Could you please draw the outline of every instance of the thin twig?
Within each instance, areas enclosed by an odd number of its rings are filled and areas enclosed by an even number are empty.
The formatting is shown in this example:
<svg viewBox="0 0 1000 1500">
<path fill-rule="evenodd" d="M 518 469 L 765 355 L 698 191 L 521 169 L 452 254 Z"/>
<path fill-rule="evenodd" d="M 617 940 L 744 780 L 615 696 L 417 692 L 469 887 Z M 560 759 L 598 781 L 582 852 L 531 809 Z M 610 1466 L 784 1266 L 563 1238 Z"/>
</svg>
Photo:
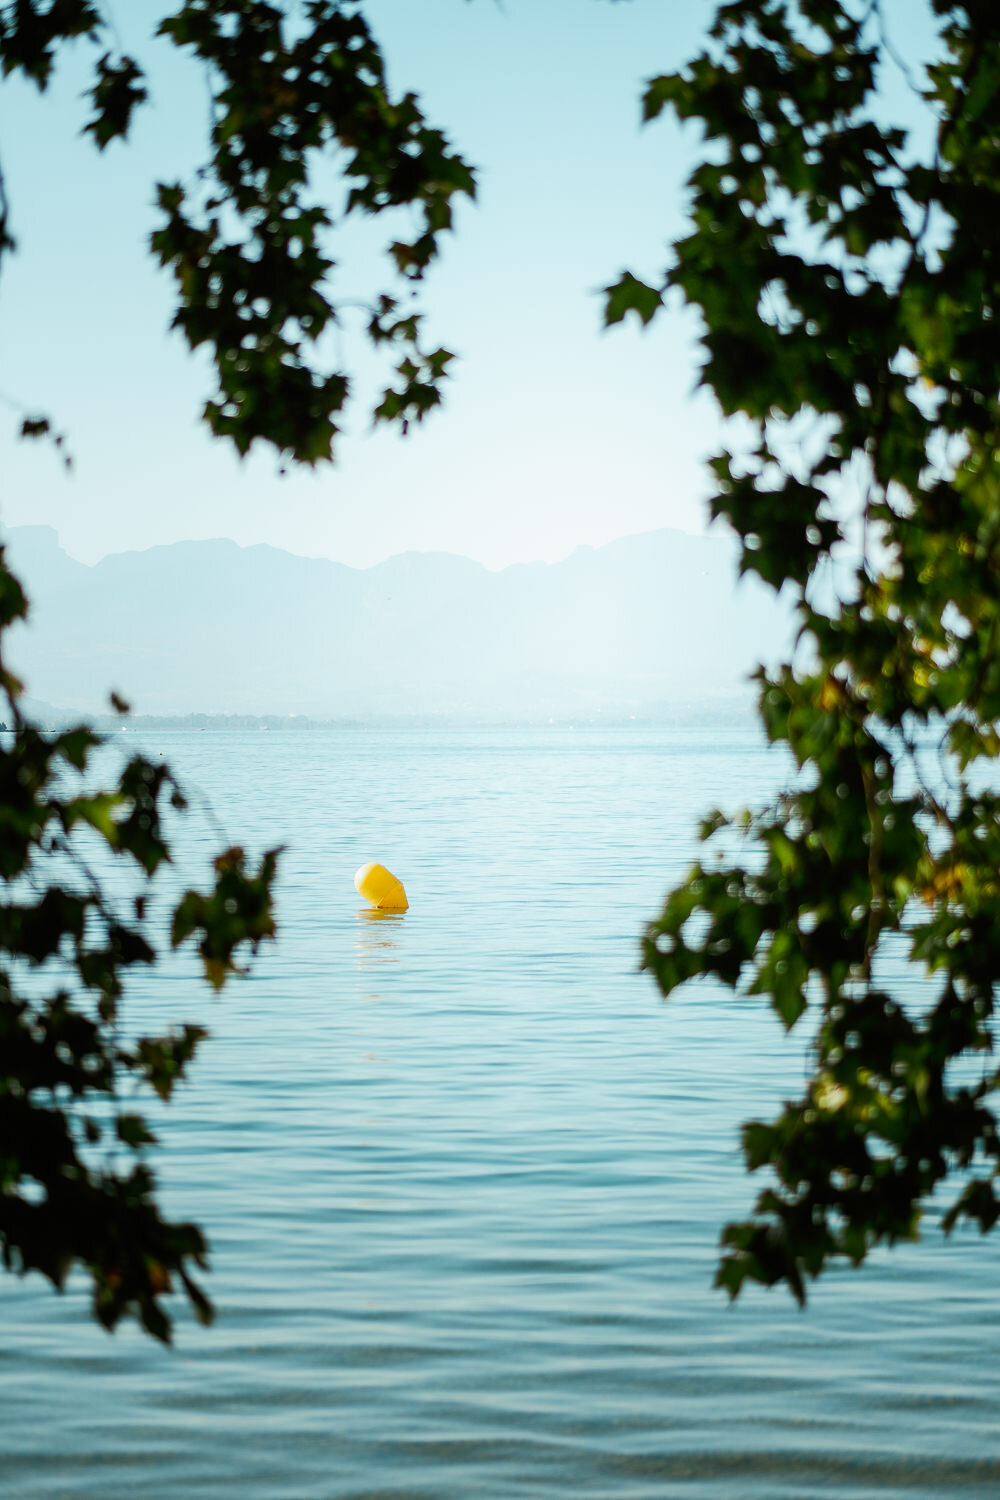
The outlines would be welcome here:
<svg viewBox="0 0 1000 1500">
<path fill-rule="evenodd" d="M 887 28 L 881 0 L 872 0 L 865 22 L 874 13 L 877 17 L 880 42 L 886 54 L 896 66 L 910 90 L 919 98 L 923 99 L 923 92 L 919 86 L 908 63 L 903 58 L 892 41 Z"/>
</svg>

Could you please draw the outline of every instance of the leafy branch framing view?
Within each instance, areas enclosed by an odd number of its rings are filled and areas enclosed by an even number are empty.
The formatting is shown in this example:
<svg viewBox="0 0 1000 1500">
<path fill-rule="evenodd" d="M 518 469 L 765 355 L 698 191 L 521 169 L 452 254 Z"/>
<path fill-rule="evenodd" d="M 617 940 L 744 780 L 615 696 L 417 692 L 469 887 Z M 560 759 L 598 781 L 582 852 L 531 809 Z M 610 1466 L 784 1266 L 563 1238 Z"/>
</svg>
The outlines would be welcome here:
<svg viewBox="0 0 1000 1500">
<path fill-rule="evenodd" d="M 605 320 L 653 322 L 674 293 L 701 316 L 702 378 L 733 427 L 732 448 L 715 457 L 712 512 L 741 538 L 742 567 L 794 597 L 801 632 L 793 660 L 760 682 L 760 718 L 770 740 L 788 748 L 799 771 L 773 806 L 704 823 L 705 854 L 648 929 L 643 958 L 665 995 L 700 976 L 768 1000 L 787 1028 L 812 1018 L 814 1067 L 801 1098 L 743 1132 L 747 1167 L 769 1175 L 751 1220 L 726 1227 L 718 1283 L 735 1296 L 747 1281 L 787 1284 L 797 1297 L 835 1259 L 859 1263 L 876 1244 L 914 1237 L 929 1197 L 949 1177 L 955 1184 L 944 1227 L 968 1218 L 988 1230 L 1000 1216 L 996 1070 L 988 1066 L 1000 956 L 1000 800 L 983 773 L 1000 751 L 1000 471 L 996 465 L 1000 427 L 1000 17 L 992 0 L 932 0 L 941 43 L 918 98 L 936 137 L 928 160 L 901 127 L 880 122 L 879 69 L 896 64 L 880 0 L 739 0 L 721 5 L 701 56 L 647 85 L 643 115 L 700 123 L 706 148 L 691 181 L 691 224 L 659 283 L 626 272 L 606 293 Z M 390 284 L 369 311 L 368 338 L 393 352 L 395 378 L 375 409 L 376 420 L 408 425 L 438 405 L 451 354 L 423 348 L 419 313 L 401 313 L 398 287 L 420 282 L 475 177 L 410 95 L 392 98 L 380 51 L 358 4 L 311 0 L 298 11 L 257 0 L 190 0 L 162 21 L 160 34 L 207 66 L 214 100 L 208 158 L 196 184 L 160 183 L 153 253 L 176 279 L 176 324 L 192 348 L 210 347 L 218 383 L 204 419 L 243 455 L 256 442 L 309 466 L 332 458 L 350 378 L 324 364 L 324 335 L 335 322 L 329 212 L 309 192 L 315 159 L 335 145 L 347 180 L 345 215 L 417 209 L 418 232 L 389 246 Z M 65 795 L 65 775 L 82 773 L 100 741 L 85 727 L 46 737 L 24 719 L 20 685 L 6 670 L 0 679 L 16 734 L 0 751 L 3 910 L 0 1236 L 7 1265 L 62 1281 L 77 1262 L 92 1276 L 95 1313 L 109 1328 L 128 1313 L 161 1339 L 171 1332 L 164 1299 L 179 1279 L 202 1318 L 211 1310 L 190 1271 L 205 1259 L 201 1231 L 161 1220 L 145 1152 L 153 1139 L 143 1117 L 115 1109 L 117 1079 L 127 1073 L 167 1098 L 204 1033 L 192 1027 L 124 1048 L 116 1031 L 125 970 L 155 961 L 142 889 L 125 923 L 96 879 L 62 879 L 81 829 L 150 880 L 170 854 L 159 823 L 162 798 L 183 801 L 167 768 L 134 758 L 111 793 Z M 147 92 L 139 64 L 115 48 L 99 11 L 85 0 L 17 0 L 0 8 L 0 66 L 46 87 L 59 47 L 84 37 L 99 44 L 88 129 L 100 150 L 124 137 Z M 210 895 L 187 894 L 173 915 L 172 943 L 198 938 L 208 980 L 216 986 L 272 931 L 273 850 L 254 872 L 237 848 L 220 855 Z M 881 985 L 879 957 L 894 942 L 928 978 L 923 1005 L 905 1004 Z M 69 960 L 77 988 L 37 998 L 21 973 Z M 93 1101 L 110 1102 L 127 1172 L 108 1164 Z M 24 614 L 24 595 L 8 570 L 0 571 L 0 631 Z M 13 211 L 0 182 L 0 260 L 14 248 Z M 49 418 L 27 415 L 24 436 L 51 434 Z"/>
</svg>

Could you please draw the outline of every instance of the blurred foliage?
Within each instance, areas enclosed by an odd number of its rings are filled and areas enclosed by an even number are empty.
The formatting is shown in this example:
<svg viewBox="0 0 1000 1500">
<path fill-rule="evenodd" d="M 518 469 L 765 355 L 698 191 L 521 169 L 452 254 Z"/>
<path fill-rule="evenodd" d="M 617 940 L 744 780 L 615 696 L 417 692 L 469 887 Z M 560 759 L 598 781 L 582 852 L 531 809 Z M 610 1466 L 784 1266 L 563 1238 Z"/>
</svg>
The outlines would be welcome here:
<svg viewBox="0 0 1000 1500">
<path fill-rule="evenodd" d="M 331 337 L 342 318 L 333 291 L 332 233 L 352 217 L 391 214 L 407 229 L 387 247 L 389 284 L 364 311 L 369 342 L 389 354 L 393 378 L 373 411 L 376 422 L 399 423 L 404 432 L 439 404 L 452 353 L 422 344 L 421 314 L 399 299 L 413 292 L 440 251 L 440 235 L 452 227 L 454 198 L 475 195 L 474 173 L 438 130 L 427 124 L 413 93 L 395 97 L 388 86 L 381 52 L 357 4 L 346 0 L 305 0 L 300 4 L 273 4 L 263 0 L 188 0 L 161 20 L 157 33 L 197 62 L 205 73 L 210 109 L 206 159 L 193 181 L 156 184 L 160 221 L 150 240 L 153 254 L 175 279 L 177 303 L 173 321 L 192 349 L 207 346 L 214 362 L 218 388 L 203 409 L 209 427 L 244 455 L 258 441 L 297 463 L 312 465 L 331 458 L 350 383 Z M 21 74 L 45 90 L 61 46 L 84 38 L 99 47 L 85 128 L 101 151 L 128 134 L 136 110 L 149 103 L 140 63 L 121 52 L 104 7 L 79 0 L 0 0 L 0 72 Z M 341 178 L 343 201 L 336 214 L 315 179 L 333 165 Z M 0 174 L 0 257 L 15 246 L 9 206 Z M 24 435 L 46 435 L 48 419 L 30 414 Z"/>
<path fill-rule="evenodd" d="M 720 6 L 703 52 L 678 73 L 652 79 L 644 96 L 646 120 L 668 111 L 700 126 L 706 147 L 691 180 L 690 232 L 676 244 L 662 283 L 645 286 L 631 273 L 608 291 L 607 321 L 654 316 L 664 294 L 677 293 L 701 315 L 702 380 L 732 423 L 732 448 L 711 460 L 716 483 L 710 510 L 736 530 L 747 570 L 795 600 L 800 630 L 792 662 L 760 678 L 760 716 L 769 741 L 789 751 L 798 770 L 773 805 L 732 818 L 714 814 L 701 829 L 707 850 L 646 932 L 643 960 L 666 995 L 700 975 L 768 1001 L 785 1027 L 813 1026 L 812 1076 L 776 1120 L 744 1127 L 746 1165 L 769 1177 L 749 1220 L 726 1227 L 717 1282 L 735 1296 L 747 1281 L 785 1284 L 803 1301 L 808 1280 L 838 1259 L 858 1265 L 875 1245 L 914 1238 L 930 1195 L 948 1189 L 944 1228 L 968 1219 L 988 1231 L 1000 1215 L 993 1014 L 1000 963 L 1000 801 L 989 765 L 1000 751 L 1000 339 L 1000 7 L 992 0 L 933 0 L 940 50 L 918 83 L 900 59 L 878 0 L 737 0 Z M 875 97 L 881 72 L 898 67 L 931 127 L 932 150 L 924 154 Z M 888 992 L 885 948 L 907 954 L 923 979 Z"/>
<path fill-rule="evenodd" d="M 142 1112 L 144 1098 L 170 1099 L 207 1032 L 187 1024 L 161 1035 L 125 1037 L 120 1009 L 130 969 L 156 964 L 159 928 L 173 948 L 195 938 L 206 977 L 216 990 L 240 967 L 239 955 L 274 934 L 270 894 L 278 850 L 269 851 L 254 870 L 237 847 L 218 856 L 211 890 L 183 894 L 170 921 L 155 920 L 155 876 L 171 856 L 161 819 L 166 803 L 183 812 L 186 800 L 167 767 L 136 754 L 108 788 L 95 789 L 92 762 L 104 741 L 86 726 L 44 734 L 21 714 L 21 684 L 5 669 L 0 652 L 0 686 L 7 704 L 5 732 L 0 737 L 0 1013 L 0 1244 L 7 1269 L 42 1272 L 59 1288 L 76 1265 L 91 1279 L 94 1315 L 108 1329 L 130 1314 L 159 1339 L 169 1339 L 172 1323 L 164 1300 L 179 1284 L 202 1322 L 211 1319 L 211 1306 L 193 1273 L 205 1266 L 206 1242 L 197 1225 L 163 1218 L 146 1152 L 157 1140 Z M 0 551 L 0 637 L 26 613 L 26 602 Z M 108 876 L 108 857 L 132 876 Z M 96 853 L 103 875 L 92 873 Z"/>
</svg>

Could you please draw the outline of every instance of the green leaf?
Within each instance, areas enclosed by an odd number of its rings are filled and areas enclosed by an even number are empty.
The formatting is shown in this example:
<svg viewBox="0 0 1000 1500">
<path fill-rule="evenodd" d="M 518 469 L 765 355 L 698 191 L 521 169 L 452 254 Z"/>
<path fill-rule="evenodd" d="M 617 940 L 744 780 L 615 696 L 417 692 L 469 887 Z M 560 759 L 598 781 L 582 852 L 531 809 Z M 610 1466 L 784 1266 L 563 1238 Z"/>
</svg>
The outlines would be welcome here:
<svg viewBox="0 0 1000 1500">
<path fill-rule="evenodd" d="M 637 279 L 631 272 L 624 272 L 618 282 L 605 288 L 605 325 L 609 326 L 622 321 L 629 312 L 634 313 L 643 326 L 648 325 L 662 306 L 662 292 Z"/>
</svg>

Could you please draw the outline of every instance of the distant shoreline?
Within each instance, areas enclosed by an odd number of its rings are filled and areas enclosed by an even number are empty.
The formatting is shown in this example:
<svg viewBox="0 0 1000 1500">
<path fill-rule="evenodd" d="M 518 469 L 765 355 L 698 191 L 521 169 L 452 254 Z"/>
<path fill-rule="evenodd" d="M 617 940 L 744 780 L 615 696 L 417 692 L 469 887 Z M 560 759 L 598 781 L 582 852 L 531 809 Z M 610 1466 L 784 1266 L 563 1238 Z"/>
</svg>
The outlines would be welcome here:
<svg viewBox="0 0 1000 1500">
<path fill-rule="evenodd" d="M 630 729 L 704 725 L 721 726 L 728 722 L 750 726 L 756 719 L 753 696 L 739 698 L 686 701 L 642 711 L 595 714 L 592 709 L 575 715 L 564 711 L 550 715 L 422 714 L 377 715 L 316 719 L 306 715 L 252 714 L 206 714 L 168 715 L 71 712 L 36 703 L 25 706 L 33 725 L 53 734 L 83 721 L 102 734 L 179 731 L 307 733 L 350 730 L 453 729 Z M 13 726 L 0 722 L 0 732 L 14 733 Z"/>
</svg>

